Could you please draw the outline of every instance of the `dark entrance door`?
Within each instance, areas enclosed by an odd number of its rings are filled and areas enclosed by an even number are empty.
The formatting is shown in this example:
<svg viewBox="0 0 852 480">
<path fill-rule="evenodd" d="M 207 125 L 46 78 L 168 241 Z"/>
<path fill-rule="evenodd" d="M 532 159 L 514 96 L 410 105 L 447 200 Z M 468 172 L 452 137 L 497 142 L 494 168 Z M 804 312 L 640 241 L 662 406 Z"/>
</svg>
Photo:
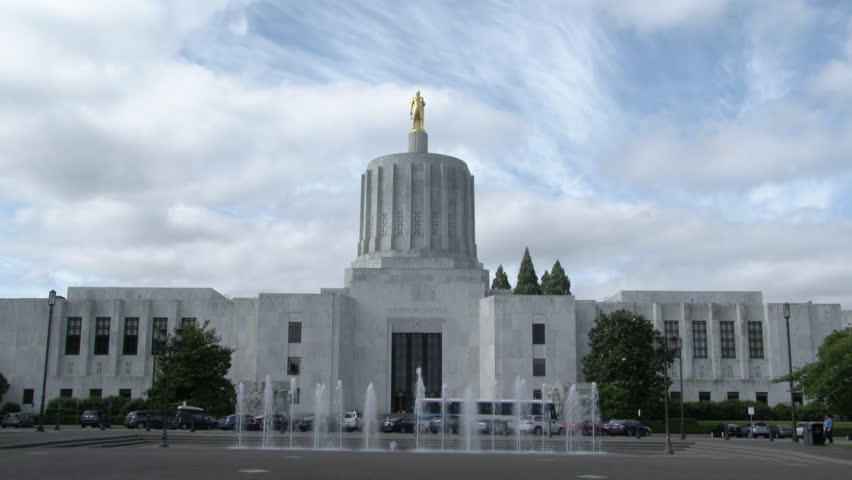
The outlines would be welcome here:
<svg viewBox="0 0 852 480">
<path fill-rule="evenodd" d="M 392 338 L 392 367 L 391 390 L 391 404 L 393 412 L 413 412 L 415 399 L 416 368 L 421 367 L 427 397 L 439 397 L 441 388 L 441 333 L 393 333 Z"/>
</svg>

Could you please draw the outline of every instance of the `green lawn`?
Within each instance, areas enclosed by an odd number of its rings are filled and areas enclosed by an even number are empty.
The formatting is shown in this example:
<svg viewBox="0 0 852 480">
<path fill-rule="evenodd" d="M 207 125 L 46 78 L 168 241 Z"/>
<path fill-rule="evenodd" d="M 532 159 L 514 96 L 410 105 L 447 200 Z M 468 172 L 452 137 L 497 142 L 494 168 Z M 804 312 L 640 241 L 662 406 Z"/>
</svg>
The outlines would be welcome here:
<svg viewBox="0 0 852 480">
<path fill-rule="evenodd" d="M 746 419 L 730 420 L 685 420 L 685 429 L 687 434 L 709 434 L 719 423 L 732 423 L 738 425 L 743 425 L 750 422 L 747 417 Z M 845 437 L 846 433 L 852 431 L 852 422 L 839 422 L 835 421 L 835 438 L 841 438 Z M 660 421 L 650 421 L 645 423 L 651 428 L 654 433 L 660 433 L 665 431 L 664 422 Z M 670 419 L 670 431 L 674 433 L 680 433 L 680 419 L 678 417 Z M 791 425 L 792 421 L 786 421 L 762 420 L 755 418 L 755 422 L 762 421 L 770 425 Z"/>
</svg>

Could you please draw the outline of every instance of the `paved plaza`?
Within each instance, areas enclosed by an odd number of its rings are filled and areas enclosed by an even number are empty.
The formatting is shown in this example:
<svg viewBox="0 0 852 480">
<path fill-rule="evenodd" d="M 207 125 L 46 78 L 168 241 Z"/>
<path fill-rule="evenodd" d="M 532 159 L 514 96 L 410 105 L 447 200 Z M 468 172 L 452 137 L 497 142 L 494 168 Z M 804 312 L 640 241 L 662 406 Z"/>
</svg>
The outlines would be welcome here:
<svg viewBox="0 0 852 480">
<path fill-rule="evenodd" d="M 316 451 L 301 449 L 234 449 L 236 436 L 231 432 L 169 432 L 170 448 L 159 448 L 159 432 L 134 431 L 117 428 L 101 431 L 69 427 L 59 432 L 7 431 L 0 432 L 0 457 L 4 479 L 60 478 L 184 479 L 201 476 L 205 478 L 394 479 L 517 479 L 519 475 L 532 475 L 538 478 L 644 478 L 667 479 L 691 477 L 704 479 L 759 478 L 783 479 L 817 475 L 843 478 L 852 468 L 852 448 L 796 445 L 789 441 L 767 441 L 743 439 L 724 440 L 699 437 L 675 440 L 676 455 L 663 455 L 663 436 L 641 439 L 604 437 L 605 454 L 524 453 L 520 454 L 507 452 L 474 454 L 445 452 L 381 451 Z M 406 434 L 379 435 L 379 447 L 394 441 L 401 445 L 410 445 L 413 436 Z M 547 440 L 546 447 L 556 450 L 565 437 Z M 358 434 L 348 434 L 345 441 L 357 445 Z M 540 437 L 527 437 L 529 447 L 541 441 Z M 490 437 L 480 436 L 483 450 L 489 445 Z M 297 440 L 308 440 L 310 434 L 298 434 Z M 246 440 L 256 439 L 260 434 L 246 435 Z"/>
</svg>

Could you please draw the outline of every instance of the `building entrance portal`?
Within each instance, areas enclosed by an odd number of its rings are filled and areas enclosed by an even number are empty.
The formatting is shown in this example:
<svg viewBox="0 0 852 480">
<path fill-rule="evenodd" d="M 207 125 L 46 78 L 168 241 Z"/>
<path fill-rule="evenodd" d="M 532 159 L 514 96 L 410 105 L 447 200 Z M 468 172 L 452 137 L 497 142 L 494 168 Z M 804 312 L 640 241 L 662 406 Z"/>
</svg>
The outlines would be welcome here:
<svg viewBox="0 0 852 480">
<path fill-rule="evenodd" d="M 442 378 L 442 341 L 440 333 L 393 333 L 392 338 L 391 408 L 393 412 L 413 412 L 415 400 L 416 368 L 421 367 L 426 397 L 439 397 L 441 392 Z"/>
</svg>

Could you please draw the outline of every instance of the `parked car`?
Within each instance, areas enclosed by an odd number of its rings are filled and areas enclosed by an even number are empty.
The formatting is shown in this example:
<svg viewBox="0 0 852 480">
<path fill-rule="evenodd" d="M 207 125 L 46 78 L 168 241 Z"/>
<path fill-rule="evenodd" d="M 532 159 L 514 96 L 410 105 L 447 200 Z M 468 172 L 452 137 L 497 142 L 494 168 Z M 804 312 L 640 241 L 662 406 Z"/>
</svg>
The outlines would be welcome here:
<svg viewBox="0 0 852 480">
<path fill-rule="evenodd" d="M 763 422 L 755 422 L 753 423 L 746 424 L 741 427 L 742 433 L 749 438 L 754 438 L 761 437 L 770 438 L 770 430 L 767 424 Z"/>
<path fill-rule="evenodd" d="M 563 425 L 555 419 L 550 419 L 548 423 L 542 415 L 533 415 L 520 420 L 519 429 L 521 433 L 540 435 L 547 431 L 547 425 L 549 422 L 549 430 L 550 434 L 561 435 L 563 432 Z"/>
<path fill-rule="evenodd" d="M 187 430 L 192 428 L 195 423 L 195 429 L 204 428 L 197 424 L 203 418 L 197 417 L 204 414 L 204 409 L 199 407 L 191 406 L 178 406 L 175 412 L 168 420 L 168 428 L 173 429 L 178 429 Z"/>
<path fill-rule="evenodd" d="M 143 429 L 149 426 L 155 429 L 161 429 L 163 425 L 162 417 L 154 411 L 131 411 L 124 417 L 123 425 L 129 429 L 133 428 L 138 429 Z"/>
<path fill-rule="evenodd" d="M 617 419 L 615 420 L 611 420 L 602 427 L 603 432 L 609 435 L 642 436 L 651 435 L 651 428 L 641 424 L 638 420 L 626 419 Z"/>
<path fill-rule="evenodd" d="M 803 423 L 798 423 L 796 427 L 796 436 L 800 438 L 804 437 L 805 425 L 807 424 Z"/>
<path fill-rule="evenodd" d="M 301 419 L 297 422 L 293 423 L 295 428 L 302 432 L 312 431 L 314 426 L 314 416 L 306 416 Z"/>
<path fill-rule="evenodd" d="M 458 433 L 460 430 L 460 421 L 458 415 L 446 415 L 442 416 L 438 416 L 430 420 L 428 429 L 432 433 L 438 433 L 442 431 L 445 433 Z"/>
<path fill-rule="evenodd" d="M 400 417 L 387 417 L 382 426 L 382 431 L 386 433 L 394 432 L 407 433 L 414 433 L 416 423 L 414 418 Z"/>
<path fill-rule="evenodd" d="M 508 421 L 499 419 L 486 419 L 478 422 L 478 427 L 480 432 L 486 434 L 491 434 L 492 432 L 496 435 L 510 435 L 512 432 Z"/>
<path fill-rule="evenodd" d="M 228 415 L 219 419 L 216 425 L 216 428 L 222 430 L 233 430 L 237 428 L 237 423 L 238 415 Z M 242 425 L 243 429 L 247 429 L 248 423 L 254 418 L 250 415 L 243 415 L 243 420 Z"/>
<path fill-rule="evenodd" d="M 273 414 L 270 419 L 272 431 L 282 431 L 288 429 L 288 419 L 283 415 L 277 414 Z M 265 416 L 263 415 L 252 418 L 246 422 L 245 427 L 246 430 L 260 431 L 264 431 Z"/>
<path fill-rule="evenodd" d="M 772 425 L 769 427 L 770 431 L 770 436 L 774 438 L 787 438 L 793 436 L 793 430 L 792 426 L 786 425 Z"/>
<path fill-rule="evenodd" d="M 738 425 L 732 424 L 718 424 L 711 432 L 711 437 L 715 437 L 720 438 L 725 436 L 726 431 L 728 438 L 734 437 L 741 438 L 745 435 L 742 430 Z"/>
<path fill-rule="evenodd" d="M 361 412 L 357 411 L 348 411 L 350 412 L 345 412 L 343 422 L 345 431 L 350 432 L 357 430 L 361 430 L 363 421 Z"/>
<path fill-rule="evenodd" d="M 81 428 L 88 426 L 95 427 L 99 427 L 101 422 L 101 418 L 105 422 L 105 426 L 109 428 L 109 420 L 107 417 L 97 410 L 85 410 L 80 417 L 80 422 Z"/>
<path fill-rule="evenodd" d="M 593 422 L 589 420 L 585 420 L 579 423 L 573 423 L 570 427 L 570 429 L 567 428 L 567 424 L 563 427 L 568 431 L 569 431 L 573 434 L 580 434 L 586 436 L 591 436 L 593 432 Z M 597 435 L 602 435 L 606 433 L 602 425 L 594 425 L 594 433 Z"/>
<path fill-rule="evenodd" d="M 25 413 L 16 412 L 14 413 L 7 413 L 4 417 L 2 421 L 2 428 L 12 427 L 19 428 L 29 427 L 33 427 L 33 422 L 32 418 L 29 414 Z"/>
</svg>

